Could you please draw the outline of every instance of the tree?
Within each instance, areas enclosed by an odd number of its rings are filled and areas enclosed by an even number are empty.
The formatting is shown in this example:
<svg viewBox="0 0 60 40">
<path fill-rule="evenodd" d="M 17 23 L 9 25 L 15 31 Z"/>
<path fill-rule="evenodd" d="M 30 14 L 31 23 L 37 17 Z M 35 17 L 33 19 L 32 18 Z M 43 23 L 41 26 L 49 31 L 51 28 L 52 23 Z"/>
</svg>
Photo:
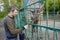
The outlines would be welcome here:
<svg viewBox="0 0 60 40">
<path fill-rule="evenodd" d="M 9 2 L 10 1 L 10 4 L 18 7 L 18 9 L 20 9 L 22 5 L 23 1 L 23 0 L 2 0 L 4 3 L 4 9 L 1 13 L 0 11 L 0 18 L 1 18 L 7 15 L 8 12 Z"/>
<path fill-rule="evenodd" d="M 51 12 L 53 12 L 54 6 L 55 8 L 55 12 L 60 11 L 60 7 L 59 9 L 60 5 L 60 0 L 46 0 L 48 1 L 44 1 L 49 3 L 47 3 L 48 7 L 48 11 Z M 45 5 L 45 10 L 46 8 L 46 4 L 44 3 Z M 55 1 L 55 6 L 54 4 Z"/>
</svg>

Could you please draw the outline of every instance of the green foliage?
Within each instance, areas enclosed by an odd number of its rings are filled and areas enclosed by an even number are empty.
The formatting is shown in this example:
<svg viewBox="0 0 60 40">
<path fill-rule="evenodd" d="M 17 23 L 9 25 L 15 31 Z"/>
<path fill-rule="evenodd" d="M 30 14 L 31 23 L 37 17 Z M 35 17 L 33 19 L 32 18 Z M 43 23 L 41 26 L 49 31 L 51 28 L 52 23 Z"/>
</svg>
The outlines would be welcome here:
<svg viewBox="0 0 60 40">
<path fill-rule="evenodd" d="M 0 11 L 0 18 L 2 18 L 7 15 L 8 11 L 7 7 L 8 9 L 8 4 L 6 2 L 5 4 L 6 0 L 5 0 L 4 3 L 4 9 L 1 13 Z"/>
<path fill-rule="evenodd" d="M 9 5 L 8 0 L 3 0 L 4 4 L 4 9 L 1 13 L 0 11 L 0 18 L 2 18 L 6 16 L 8 12 L 8 7 Z M 20 9 L 23 2 L 23 0 L 9 0 L 11 1 L 11 5 L 15 5 L 15 6 L 19 8 L 17 9 Z"/>
<path fill-rule="evenodd" d="M 52 12 L 54 8 L 54 0 L 46 0 L 46 1 L 43 1 L 47 3 L 44 3 L 45 4 L 45 9 L 46 9 L 46 6 L 47 6 L 49 12 Z M 0 18 L 6 16 L 8 12 L 8 6 L 9 6 L 8 0 L 3 0 L 4 3 L 4 9 L 3 12 L 0 12 Z M 17 6 L 19 10 L 21 7 L 23 3 L 23 0 L 10 0 L 11 2 L 11 4 Z M 56 12 L 59 11 L 60 12 L 60 8 L 59 8 L 60 7 L 60 0 L 55 0 L 55 10 Z M 47 4 L 47 5 L 46 5 Z"/>
<path fill-rule="evenodd" d="M 59 6 L 60 8 L 60 0 L 46 0 L 44 4 L 45 4 L 45 9 L 48 8 L 48 11 L 50 12 L 54 11 L 53 10 L 55 6 L 55 10 L 56 12 L 59 11 L 60 11 Z M 55 1 L 55 5 L 54 4 Z"/>
</svg>

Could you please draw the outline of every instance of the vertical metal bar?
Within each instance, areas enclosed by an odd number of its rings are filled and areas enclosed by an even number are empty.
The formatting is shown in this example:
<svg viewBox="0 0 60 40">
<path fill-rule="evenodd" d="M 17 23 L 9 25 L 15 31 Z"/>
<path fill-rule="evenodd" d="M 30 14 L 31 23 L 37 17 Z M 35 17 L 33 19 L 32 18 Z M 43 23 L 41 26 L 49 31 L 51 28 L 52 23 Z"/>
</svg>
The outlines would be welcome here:
<svg viewBox="0 0 60 40">
<path fill-rule="evenodd" d="M 39 16 L 40 14 L 40 25 L 42 25 L 42 19 L 41 15 L 42 17 L 41 13 L 42 15 L 41 10 L 41 3 L 39 3 L 39 5 L 40 11 L 39 9 L 40 13 Z M 40 29 L 40 39 L 43 40 L 44 40 L 44 37 L 41 26 Z M 43 0 L 38 0 L 41 1 Z"/>
<path fill-rule="evenodd" d="M 27 10 L 28 9 L 24 8 L 23 16 L 26 17 L 27 15 Z M 26 29 L 25 31 L 26 39 L 27 37 L 27 33 L 28 33 Z M 27 22 L 25 18 L 24 20 Z"/>
<path fill-rule="evenodd" d="M 46 0 L 45 4 L 46 2 L 46 25 L 48 28 L 48 17 L 49 19 L 48 12 L 48 0 Z M 50 40 L 49 35 L 48 29 L 46 29 L 46 34 L 48 35 L 45 35 L 49 38 L 47 39 Z"/>
<path fill-rule="evenodd" d="M 35 32 L 34 34 L 34 30 L 33 32 L 34 36 L 33 34 L 34 40 L 38 39 L 37 38 L 36 33 L 37 35 L 37 33 L 35 28 L 38 28 L 36 27 L 35 26 L 33 30 L 35 29 L 36 34 Z M 36 4 L 34 4 L 34 14 L 36 17 L 36 7 L 35 9 Z"/>
<path fill-rule="evenodd" d="M 42 34 L 42 28 L 40 26 L 40 39 L 41 39 L 43 35 L 42 36 L 43 32 Z M 42 25 L 41 14 L 43 13 L 40 13 L 40 25 Z M 43 40 L 43 39 L 42 38 L 42 40 Z"/>
<path fill-rule="evenodd" d="M 15 18 L 14 18 L 16 26 L 15 24 L 16 28 L 17 26 L 17 14 Z"/>
<path fill-rule="evenodd" d="M 38 40 L 38 26 L 34 28 L 37 28 L 35 29 L 36 35 L 36 36 L 35 40 Z M 35 14 L 36 17 L 37 15 L 37 11 L 35 6 L 37 5 L 37 2 L 34 6 Z M 38 24 L 38 23 L 37 22 L 37 24 Z"/>
<path fill-rule="evenodd" d="M 55 2 L 57 1 L 53 0 L 54 10 L 54 26 L 53 24 L 54 28 L 55 28 L 56 16 L 56 15 L 55 12 L 56 14 L 55 9 L 55 5 L 56 3 Z M 53 34 L 53 40 L 58 40 L 58 33 L 54 31 Z M 57 39 L 54 39 L 55 38 Z"/>
<path fill-rule="evenodd" d="M 32 27 L 30 26 L 30 34 L 32 34 L 30 35 L 30 40 L 33 40 L 33 33 L 32 33 L 33 31 L 32 31 Z M 31 17 L 32 14 L 31 14 L 31 11 L 30 14 L 29 13 L 30 17 Z M 28 19 L 31 20 L 31 19 Z M 31 7 L 30 7 L 31 8 Z M 31 10 L 31 9 L 30 10 Z"/>
<path fill-rule="evenodd" d="M 54 22 L 53 26 L 55 29 L 55 0 L 53 0 L 54 5 L 53 3 L 54 7 L 53 13 L 54 11 L 54 16 L 53 19 L 54 17 Z M 55 40 L 55 32 L 53 32 L 53 40 Z"/>
<path fill-rule="evenodd" d="M 56 40 L 58 40 L 58 32 L 56 32 Z"/>
<path fill-rule="evenodd" d="M 19 28 L 22 27 L 20 21 L 20 12 L 18 12 L 19 14 L 18 15 L 19 27 Z"/>
<path fill-rule="evenodd" d="M 20 28 L 20 19 L 21 21 L 20 17 L 21 19 L 20 12 L 21 11 L 18 11 L 16 17 L 14 18 L 15 22 L 17 28 Z"/>
<path fill-rule="evenodd" d="M 31 40 L 33 40 L 33 30 L 31 26 Z M 32 0 L 29 2 L 31 3 L 32 1 Z M 28 7 L 31 8 L 31 7 L 32 6 Z M 30 15 L 31 17 L 31 12 Z M 30 10 L 31 10 L 31 9 L 30 8 Z"/>
<path fill-rule="evenodd" d="M 28 30 L 27 30 L 27 38 L 28 40 L 32 39 L 28 36 L 31 35 L 29 33 L 32 33 L 30 32 L 30 26 L 28 25 Z M 29 13 L 28 13 L 28 9 L 27 9 L 27 23 L 29 23 Z M 28 7 L 27 7 L 28 8 Z"/>
</svg>

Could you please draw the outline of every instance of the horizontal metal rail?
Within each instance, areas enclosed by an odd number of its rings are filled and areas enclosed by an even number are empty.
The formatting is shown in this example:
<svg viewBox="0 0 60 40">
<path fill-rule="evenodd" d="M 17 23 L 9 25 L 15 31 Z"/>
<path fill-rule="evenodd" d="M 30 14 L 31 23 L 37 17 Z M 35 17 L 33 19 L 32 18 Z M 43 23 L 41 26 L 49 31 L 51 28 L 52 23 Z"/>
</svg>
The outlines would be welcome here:
<svg viewBox="0 0 60 40">
<path fill-rule="evenodd" d="M 26 6 L 25 7 L 25 8 L 22 8 L 18 10 L 21 11 L 25 9 L 27 8 L 26 7 L 33 5 L 37 3 L 43 2 L 45 0 L 41 1 L 38 1 Z"/>
<path fill-rule="evenodd" d="M 41 27 L 47 29 L 55 31 L 60 31 L 60 28 L 52 27 L 50 26 L 46 27 L 48 26 L 43 26 L 36 24 L 31 24 L 27 23 L 30 25 L 33 25 L 37 27 Z"/>
</svg>

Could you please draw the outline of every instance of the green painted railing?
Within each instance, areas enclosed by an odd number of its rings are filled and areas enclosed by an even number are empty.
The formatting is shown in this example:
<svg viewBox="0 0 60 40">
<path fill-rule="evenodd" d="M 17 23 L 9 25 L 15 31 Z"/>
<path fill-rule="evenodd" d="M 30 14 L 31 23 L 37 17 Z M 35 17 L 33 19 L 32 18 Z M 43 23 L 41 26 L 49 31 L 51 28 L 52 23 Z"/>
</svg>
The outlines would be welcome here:
<svg viewBox="0 0 60 40">
<path fill-rule="evenodd" d="M 27 40 L 60 40 L 59 37 L 60 28 L 59 28 L 56 26 L 56 23 L 57 22 L 56 19 L 57 19 L 55 12 L 56 13 L 55 10 L 56 8 L 55 8 L 55 5 L 56 3 L 55 3 L 55 0 L 53 0 L 53 13 L 54 15 L 53 15 L 53 20 L 52 19 L 51 20 L 49 19 L 50 14 L 49 14 L 49 8 L 48 8 L 49 6 L 48 5 L 49 3 L 48 3 L 48 0 L 40 0 L 29 5 L 27 5 L 26 6 L 22 8 L 18 11 L 18 15 L 15 17 L 15 23 L 16 23 L 16 25 L 18 28 L 20 28 L 25 25 L 28 24 L 29 25 L 29 28 L 28 29 L 24 31 L 26 35 L 26 38 Z M 35 10 L 33 11 L 34 15 L 36 15 L 37 10 L 39 10 L 39 22 L 37 24 L 34 24 L 31 21 L 32 12 L 30 11 Z M 45 15 L 43 15 L 44 14 L 44 11 L 43 8 L 45 8 L 46 11 L 45 11 L 46 14 Z M 35 31 L 32 26 L 35 26 Z M 51 24 L 53 22 L 53 25 L 51 25 L 49 26 L 49 24 Z M 36 8 L 37 5 L 39 6 L 39 8 Z M 42 6 L 43 4 L 45 5 L 45 7 L 44 6 Z M 41 8 L 41 6 L 43 7 Z M 44 3 L 45 2 L 45 4 Z M 37 4 L 37 3 L 39 3 Z M 33 8 L 33 7 L 35 7 Z M 51 21 L 49 22 L 49 21 Z M 32 7 L 32 8 L 31 8 Z M 42 11 L 41 10 L 42 10 Z M 51 14 L 52 15 L 52 14 Z"/>
</svg>

